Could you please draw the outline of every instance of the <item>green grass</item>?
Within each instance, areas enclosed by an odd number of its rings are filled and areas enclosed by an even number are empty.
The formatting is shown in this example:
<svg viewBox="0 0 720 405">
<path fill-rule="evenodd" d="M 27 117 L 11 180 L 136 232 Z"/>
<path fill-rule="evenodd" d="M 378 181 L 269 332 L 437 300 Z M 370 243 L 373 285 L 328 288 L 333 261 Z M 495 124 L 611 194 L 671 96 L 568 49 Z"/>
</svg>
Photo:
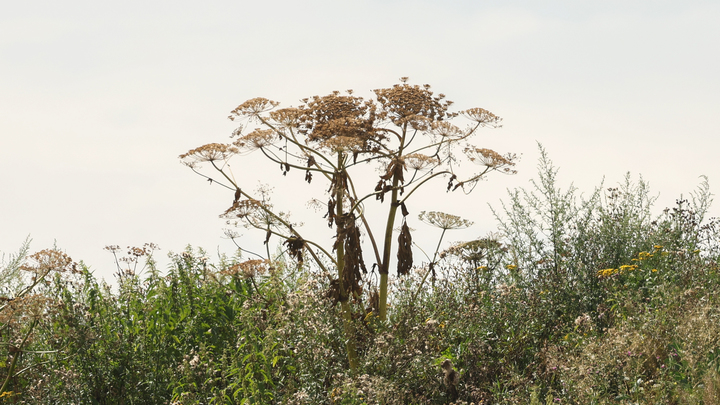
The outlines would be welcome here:
<svg viewBox="0 0 720 405">
<path fill-rule="evenodd" d="M 416 293 L 428 269 L 415 270 L 391 283 L 388 321 L 381 322 L 369 303 L 376 286 L 365 283 L 363 296 L 352 302 L 352 326 L 359 359 L 358 373 L 349 372 L 343 322 L 325 275 L 282 256 L 275 263 L 243 262 L 238 258 L 223 258 L 213 265 L 201 250 L 188 249 L 174 258 L 165 275 L 156 270 L 148 249 L 118 264 L 118 291 L 110 291 L 80 265 L 73 271 L 52 267 L 58 261 L 42 261 L 43 256 L 28 257 L 23 271 L 42 280 L 23 295 L 8 287 L 0 316 L 0 379 L 8 381 L 1 400 L 12 404 L 443 404 L 451 402 L 440 365 L 444 359 L 450 359 L 460 374 L 457 403 L 494 404 L 720 404 L 720 284 L 717 221 L 704 218 L 711 199 L 706 182 L 677 206 L 653 216 L 647 184 L 628 179 L 617 188 L 597 190 L 584 201 L 572 188 L 562 192 L 555 183 L 556 170 L 544 152 L 534 189 L 512 191 L 502 209 L 496 209 L 500 234 L 449 248 L 435 266 L 436 276 Z M 11 264 L 15 286 L 23 284 L 15 259 Z M 144 259 L 149 259 L 140 276 L 129 269 Z"/>
</svg>

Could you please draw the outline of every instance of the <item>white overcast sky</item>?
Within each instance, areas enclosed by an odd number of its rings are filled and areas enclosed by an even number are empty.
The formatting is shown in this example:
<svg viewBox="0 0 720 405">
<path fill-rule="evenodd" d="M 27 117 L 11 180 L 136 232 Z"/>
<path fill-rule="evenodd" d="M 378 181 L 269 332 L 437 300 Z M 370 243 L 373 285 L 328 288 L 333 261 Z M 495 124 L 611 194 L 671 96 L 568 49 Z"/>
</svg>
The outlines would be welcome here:
<svg viewBox="0 0 720 405">
<path fill-rule="evenodd" d="M 55 242 L 76 260 L 84 260 L 98 275 L 109 279 L 114 269 L 113 257 L 102 248 L 110 243 L 124 246 L 155 242 L 162 248 L 157 257 L 165 267 L 167 251 L 180 251 L 188 244 L 231 254 L 233 245 L 222 238 L 223 222 L 216 216 L 230 204 L 232 195 L 209 184 L 178 163 L 178 155 L 208 142 L 228 142 L 234 124 L 226 119 L 230 110 L 248 98 L 262 96 L 282 102 L 284 106 L 297 105 L 300 98 L 353 88 L 360 95 L 369 96 L 372 89 L 391 86 L 403 75 L 414 84 L 428 83 L 454 101 L 457 108 L 483 107 L 504 118 L 504 128 L 484 131 L 475 143 L 498 151 L 522 154 L 517 176 L 492 175 L 468 196 L 439 193 L 411 210 L 442 210 L 474 220 L 477 224 L 459 237 L 481 236 L 496 228 L 486 203 L 497 205 L 506 188 L 527 187 L 536 173 L 539 141 L 559 168 L 562 187 L 573 183 L 587 194 L 605 178 L 606 187 L 619 183 L 627 171 L 648 181 L 653 192 L 660 193 L 657 211 L 698 186 L 700 175 L 707 175 L 715 192 L 720 179 L 720 3 L 716 1 L 611 0 L 601 1 L 222 1 L 25 1 L 4 3 L 0 19 L 0 251 L 14 253 L 28 234 L 33 238 L 32 251 L 50 247 Z M 296 202 L 302 173 L 283 178 L 273 165 L 264 177 L 276 183 L 277 203 Z M 257 177 L 258 167 L 236 160 L 235 172 Z M 301 214 L 305 205 L 297 204 L 286 207 Z M 416 221 L 410 226 L 431 232 Z M 259 236 L 247 232 L 247 242 Z"/>
</svg>

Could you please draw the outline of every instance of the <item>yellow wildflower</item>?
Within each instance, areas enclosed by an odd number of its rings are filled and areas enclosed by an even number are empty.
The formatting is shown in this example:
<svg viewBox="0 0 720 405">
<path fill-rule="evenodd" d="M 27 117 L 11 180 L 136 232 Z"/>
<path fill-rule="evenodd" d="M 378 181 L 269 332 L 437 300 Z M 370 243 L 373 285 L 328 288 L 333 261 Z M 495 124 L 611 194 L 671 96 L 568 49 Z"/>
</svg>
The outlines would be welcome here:
<svg viewBox="0 0 720 405">
<path fill-rule="evenodd" d="M 597 275 L 600 277 L 609 277 L 618 272 L 618 270 L 613 268 L 606 268 L 608 269 L 604 269 L 597 271 Z"/>
<path fill-rule="evenodd" d="M 620 272 L 631 271 L 635 270 L 639 267 L 636 265 L 621 265 L 619 269 Z"/>
</svg>

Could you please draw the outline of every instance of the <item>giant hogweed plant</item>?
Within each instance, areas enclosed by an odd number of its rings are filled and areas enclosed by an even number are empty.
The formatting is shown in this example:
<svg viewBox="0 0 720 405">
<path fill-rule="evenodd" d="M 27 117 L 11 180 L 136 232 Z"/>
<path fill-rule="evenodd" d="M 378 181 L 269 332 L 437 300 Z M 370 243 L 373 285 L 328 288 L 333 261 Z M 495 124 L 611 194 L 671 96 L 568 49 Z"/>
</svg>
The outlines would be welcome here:
<svg viewBox="0 0 720 405">
<path fill-rule="evenodd" d="M 233 132 L 233 143 L 210 143 L 180 155 L 181 161 L 202 176 L 234 192 L 233 204 L 222 215 L 229 220 L 263 232 L 266 246 L 273 237 L 279 238 L 299 264 L 308 259 L 330 277 L 331 290 L 327 294 L 339 302 L 346 327 L 348 360 L 352 369 L 358 367 L 351 327 L 351 300 L 361 300 L 363 276 L 367 272 L 364 253 L 369 247 L 380 274 L 379 291 L 369 299 L 380 319 L 386 320 L 387 311 L 389 266 L 394 252 L 398 259 L 397 276 L 405 275 L 412 266 L 412 239 L 405 218 L 408 214 L 409 199 L 421 188 L 443 178 L 442 189 L 449 191 L 462 190 L 468 194 L 488 172 L 514 173 L 515 155 L 503 154 L 468 143 L 481 127 L 500 127 L 501 118 L 481 107 L 450 113 L 451 102 L 442 94 L 434 95 L 429 86 L 410 85 L 404 77 L 399 85 L 374 91 L 375 99 L 362 99 L 350 91 L 303 99 L 299 107 L 277 108 L 280 103 L 263 98 L 253 98 L 241 104 L 231 112 L 230 119 L 244 124 Z M 232 158 L 252 151 L 261 153 L 272 164 L 281 166 L 283 176 L 293 170 L 303 174 L 305 182 L 321 180 L 327 184 L 327 203 L 322 203 L 324 215 L 316 219 L 334 229 L 334 243 L 331 247 L 306 238 L 289 218 L 271 204 L 265 191 L 250 192 L 248 186 L 236 180 L 227 163 Z M 462 154 L 470 161 L 480 165 L 479 170 L 465 177 L 456 169 Z M 379 209 L 386 217 L 385 226 L 375 230 L 369 225 L 368 212 Z M 380 170 L 375 187 L 365 190 L 357 179 L 376 175 L 376 168 Z M 398 209 L 403 217 L 398 242 L 394 245 L 392 235 L 398 219 Z M 469 124 L 464 128 L 454 125 L 453 120 L 463 117 Z M 201 164 L 209 164 L 215 175 L 201 171 Z"/>
<path fill-rule="evenodd" d="M 30 241 L 28 237 L 17 253 L 6 262 L 4 255 L 0 261 L 0 335 L 0 398 L 11 397 L 16 394 L 13 385 L 22 385 L 23 374 L 37 366 L 48 362 L 47 358 L 57 354 L 58 350 L 33 350 L 33 346 L 37 341 L 37 328 L 47 318 L 53 303 L 51 298 L 47 296 L 45 288 L 53 276 L 59 278 L 61 273 L 79 274 L 78 265 L 68 255 L 57 249 L 46 249 L 27 256 Z"/>
</svg>

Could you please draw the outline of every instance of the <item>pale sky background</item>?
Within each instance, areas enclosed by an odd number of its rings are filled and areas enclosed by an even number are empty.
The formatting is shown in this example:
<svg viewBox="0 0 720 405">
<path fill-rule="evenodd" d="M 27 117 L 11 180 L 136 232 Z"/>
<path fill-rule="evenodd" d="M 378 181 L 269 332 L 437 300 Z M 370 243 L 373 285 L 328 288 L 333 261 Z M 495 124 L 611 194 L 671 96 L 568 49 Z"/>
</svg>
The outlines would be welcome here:
<svg viewBox="0 0 720 405">
<path fill-rule="evenodd" d="M 262 96 L 282 102 L 283 106 L 297 105 L 300 98 L 353 88 L 358 95 L 369 96 L 372 89 L 392 86 L 403 75 L 415 84 L 428 83 L 454 101 L 457 108 L 483 107 L 504 118 L 504 128 L 484 131 L 474 141 L 480 146 L 523 155 L 516 176 L 492 175 L 469 196 L 444 194 L 441 180 L 426 206 L 412 205 L 412 219 L 421 209 L 446 211 L 476 221 L 474 227 L 449 239 L 481 236 L 497 227 L 486 204 L 498 205 L 507 188 L 526 186 L 535 175 L 540 141 L 560 170 L 560 185 L 566 187 L 572 182 L 587 194 L 605 178 L 606 187 L 619 183 L 627 171 L 648 181 L 653 192 L 660 193 L 657 212 L 697 187 L 700 175 L 708 175 L 713 192 L 720 180 L 720 2 L 716 1 L 422 1 L 122 1 L 28 1 L 4 4 L 0 20 L 0 252 L 15 252 L 28 234 L 33 238 L 32 252 L 52 246 L 54 241 L 76 260 L 83 260 L 102 277 L 111 278 L 115 262 L 103 246 L 159 244 L 158 260 L 164 269 L 167 251 L 181 251 L 187 244 L 232 254 L 232 244 L 222 238 L 223 221 L 217 217 L 233 200 L 230 193 L 209 184 L 178 163 L 178 155 L 205 143 L 226 142 L 235 125 L 226 119 L 229 111 L 248 98 Z M 276 203 L 297 202 L 303 173 L 292 172 L 284 179 L 274 165 L 267 167 L 266 181 L 276 184 Z M 258 168 L 235 160 L 235 171 L 257 177 Z M 248 245 L 263 236 L 245 232 Z M 306 209 L 298 204 L 286 207 L 299 215 Z M 414 229 L 436 232 L 414 220 Z M 720 215 L 716 204 L 710 214 Z"/>
</svg>

